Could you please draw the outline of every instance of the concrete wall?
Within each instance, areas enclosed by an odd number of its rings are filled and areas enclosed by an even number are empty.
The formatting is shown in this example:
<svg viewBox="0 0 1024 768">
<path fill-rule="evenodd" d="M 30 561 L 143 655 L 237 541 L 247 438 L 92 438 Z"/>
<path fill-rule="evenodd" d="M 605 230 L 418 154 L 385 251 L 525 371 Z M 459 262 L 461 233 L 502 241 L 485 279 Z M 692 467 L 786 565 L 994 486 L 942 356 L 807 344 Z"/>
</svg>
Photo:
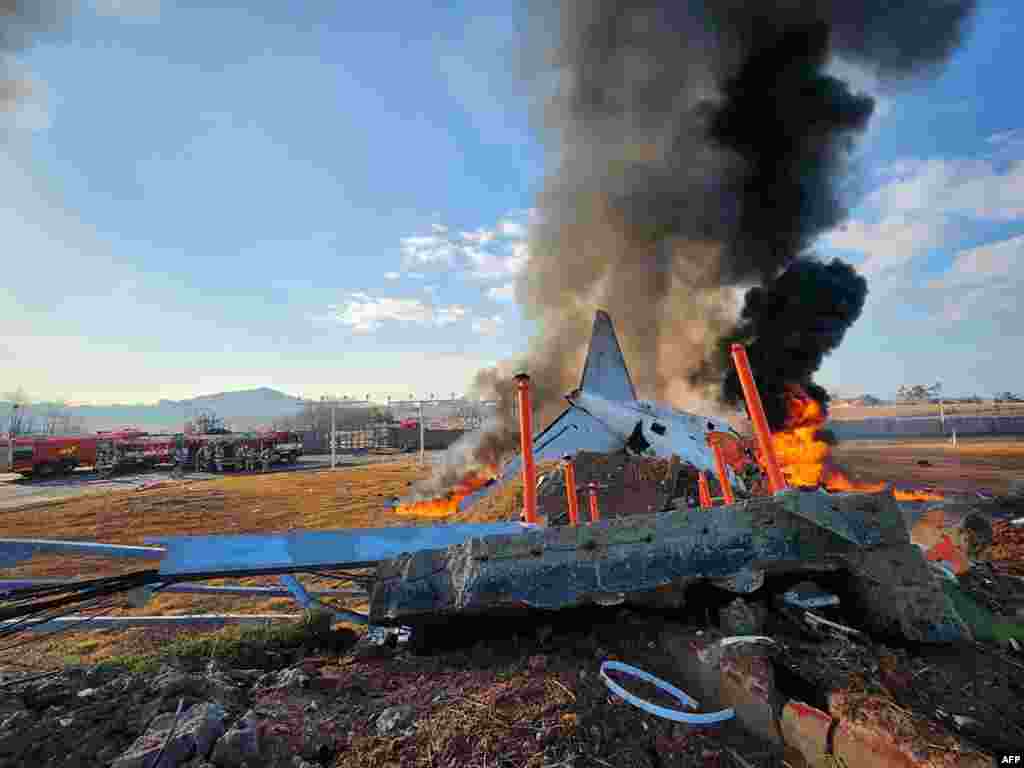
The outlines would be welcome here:
<svg viewBox="0 0 1024 768">
<path fill-rule="evenodd" d="M 831 421 L 828 426 L 839 439 L 854 439 L 947 436 L 956 430 L 958 436 L 989 435 L 1024 435 L 1024 416 L 946 416 L 943 427 L 937 417 L 900 417 L 867 419 L 852 421 Z"/>
<path fill-rule="evenodd" d="M 424 434 L 424 446 L 426 450 L 445 450 L 465 434 L 465 430 L 443 430 L 425 429 Z M 405 429 L 401 428 L 393 428 L 392 444 L 397 448 L 410 447 L 419 450 L 420 432 L 418 428 Z"/>
</svg>

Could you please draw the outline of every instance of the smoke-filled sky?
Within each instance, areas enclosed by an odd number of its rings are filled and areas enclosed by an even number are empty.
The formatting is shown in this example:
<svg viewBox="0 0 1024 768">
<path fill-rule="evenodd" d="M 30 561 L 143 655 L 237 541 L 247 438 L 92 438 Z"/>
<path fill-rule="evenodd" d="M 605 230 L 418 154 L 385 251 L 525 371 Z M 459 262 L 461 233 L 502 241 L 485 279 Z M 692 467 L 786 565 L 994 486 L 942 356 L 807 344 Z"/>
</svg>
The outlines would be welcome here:
<svg viewBox="0 0 1024 768">
<path fill-rule="evenodd" d="M 591 78 L 572 97 L 535 56 L 538 39 L 525 9 L 506 17 L 481 16 L 479 3 L 432 8 L 278 9 L 179 3 L 51 1 L 48 12 L 3 32 L 0 210 L 8 278 L 0 289 L 0 393 L 21 385 L 32 395 L 84 401 L 148 401 L 265 384 L 297 394 L 421 395 L 464 391 L 479 368 L 524 353 L 527 339 L 544 330 L 574 378 L 576 341 L 589 330 L 595 295 L 612 311 L 639 389 L 687 404 L 696 394 L 684 376 L 711 333 L 729 329 L 746 283 L 762 278 L 763 248 L 789 254 L 798 245 L 851 261 L 870 283 L 861 316 L 816 378 L 845 394 L 891 395 L 900 384 L 942 381 L 951 395 L 1014 389 L 1024 364 L 998 350 L 1020 343 L 1020 260 L 1024 258 L 1024 107 L 1011 97 L 1024 57 L 1008 31 L 1024 27 L 1018 4 L 983 4 L 963 46 L 937 75 L 893 84 L 887 76 L 942 57 L 945 25 L 864 26 L 846 8 L 886 5 L 841 3 L 831 44 L 845 53 L 825 69 L 850 83 L 849 111 L 834 119 L 843 130 L 866 126 L 833 199 L 816 192 L 800 204 L 798 217 L 783 208 L 754 217 L 728 203 L 793 178 L 783 165 L 746 175 L 751 145 L 771 138 L 757 116 L 782 103 L 800 127 L 799 107 L 767 99 L 773 77 L 799 80 L 815 68 L 813 44 L 787 69 L 760 65 L 732 84 L 759 94 L 733 122 L 718 117 L 719 149 L 693 139 L 713 123 L 716 84 L 739 72 L 742 47 L 755 44 L 730 13 L 699 25 L 691 18 L 637 18 L 616 33 L 573 38 L 559 25 L 563 73 L 577 66 Z M 811 167 L 833 168 L 834 152 L 812 141 L 796 189 L 819 190 Z M 531 257 L 526 232 L 534 226 L 533 269 L 554 259 L 563 267 L 521 280 L 522 307 L 514 301 L 514 283 Z M 819 79 L 821 109 L 843 91 Z M 904 26 L 922 46 L 890 44 Z M 595 53 L 623 44 L 629 55 L 610 60 Z M 846 201 L 853 213 L 843 228 L 831 228 Z M 857 106 L 864 93 L 876 99 L 869 118 Z"/>
</svg>

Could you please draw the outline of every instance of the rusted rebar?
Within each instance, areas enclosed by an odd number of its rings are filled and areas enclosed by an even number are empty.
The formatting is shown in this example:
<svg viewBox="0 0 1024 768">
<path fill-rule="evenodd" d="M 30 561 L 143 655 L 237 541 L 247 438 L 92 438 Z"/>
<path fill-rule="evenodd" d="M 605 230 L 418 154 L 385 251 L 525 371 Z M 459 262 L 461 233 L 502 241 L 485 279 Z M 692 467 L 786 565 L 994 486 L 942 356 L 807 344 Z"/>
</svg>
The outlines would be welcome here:
<svg viewBox="0 0 1024 768">
<path fill-rule="evenodd" d="M 698 477 L 698 483 L 700 506 L 705 509 L 712 507 L 712 500 L 706 474 L 703 472 L 699 472 Z"/>
<path fill-rule="evenodd" d="M 570 524 L 574 526 L 578 525 L 579 519 L 578 497 L 577 493 L 575 469 L 571 456 L 566 456 L 564 462 L 564 469 L 567 501 L 569 518 Z"/>
<path fill-rule="evenodd" d="M 778 464 L 771 438 L 771 434 L 763 407 L 751 370 L 745 347 L 741 344 L 732 344 L 731 349 L 732 356 L 742 388 L 762 457 L 765 463 L 771 492 L 776 493 L 786 488 L 786 482 Z"/>
</svg>

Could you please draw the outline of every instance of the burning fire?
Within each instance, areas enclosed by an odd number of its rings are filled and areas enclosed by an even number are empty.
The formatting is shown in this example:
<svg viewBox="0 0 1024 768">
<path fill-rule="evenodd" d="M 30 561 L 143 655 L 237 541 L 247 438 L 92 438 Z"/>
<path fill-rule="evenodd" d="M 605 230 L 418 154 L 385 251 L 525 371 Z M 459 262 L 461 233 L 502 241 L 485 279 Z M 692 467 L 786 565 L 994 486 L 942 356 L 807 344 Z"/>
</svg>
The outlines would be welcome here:
<svg viewBox="0 0 1024 768">
<path fill-rule="evenodd" d="M 475 469 L 468 472 L 450 489 L 443 496 L 398 505 L 395 509 L 396 514 L 430 518 L 444 518 L 455 514 L 458 510 L 458 505 L 461 500 L 478 490 L 490 484 L 498 475 L 497 466 L 488 466 L 482 469 Z"/>
<path fill-rule="evenodd" d="M 786 393 L 787 416 L 783 429 L 772 435 L 772 442 L 782 471 L 789 485 L 797 487 L 823 487 L 830 491 L 878 492 L 886 488 L 886 483 L 858 483 L 853 481 L 838 467 L 831 463 L 831 445 L 819 435 L 826 421 L 822 406 L 797 385 L 790 385 Z M 906 491 L 894 489 L 894 497 L 901 501 L 923 501 L 944 499 L 943 495 L 924 491 Z"/>
</svg>

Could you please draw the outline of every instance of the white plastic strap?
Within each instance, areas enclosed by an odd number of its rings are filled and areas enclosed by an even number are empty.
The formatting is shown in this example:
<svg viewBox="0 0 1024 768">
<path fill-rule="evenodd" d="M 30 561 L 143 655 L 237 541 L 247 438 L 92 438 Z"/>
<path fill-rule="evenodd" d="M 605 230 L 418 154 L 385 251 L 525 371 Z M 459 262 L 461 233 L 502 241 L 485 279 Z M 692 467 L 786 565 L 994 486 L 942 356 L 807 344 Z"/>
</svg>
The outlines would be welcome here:
<svg viewBox="0 0 1024 768">
<path fill-rule="evenodd" d="M 652 684 L 675 698 L 688 708 L 695 709 L 699 706 L 698 702 L 681 690 L 662 680 L 640 669 L 616 661 L 605 661 L 600 668 L 599 675 L 610 690 L 621 698 L 642 710 L 662 718 L 690 724 L 709 724 L 721 722 L 733 718 L 735 713 L 732 708 L 710 713 L 689 713 L 653 704 L 630 693 L 610 679 L 606 673 L 606 669 L 618 671 Z"/>
<path fill-rule="evenodd" d="M 723 647 L 736 644 L 753 644 L 762 643 L 775 644 L 775 639 L 765 636 L 747 635 L 745 636 L 730 636 L 722 638 L 718 643 Z"/>
</svg>

